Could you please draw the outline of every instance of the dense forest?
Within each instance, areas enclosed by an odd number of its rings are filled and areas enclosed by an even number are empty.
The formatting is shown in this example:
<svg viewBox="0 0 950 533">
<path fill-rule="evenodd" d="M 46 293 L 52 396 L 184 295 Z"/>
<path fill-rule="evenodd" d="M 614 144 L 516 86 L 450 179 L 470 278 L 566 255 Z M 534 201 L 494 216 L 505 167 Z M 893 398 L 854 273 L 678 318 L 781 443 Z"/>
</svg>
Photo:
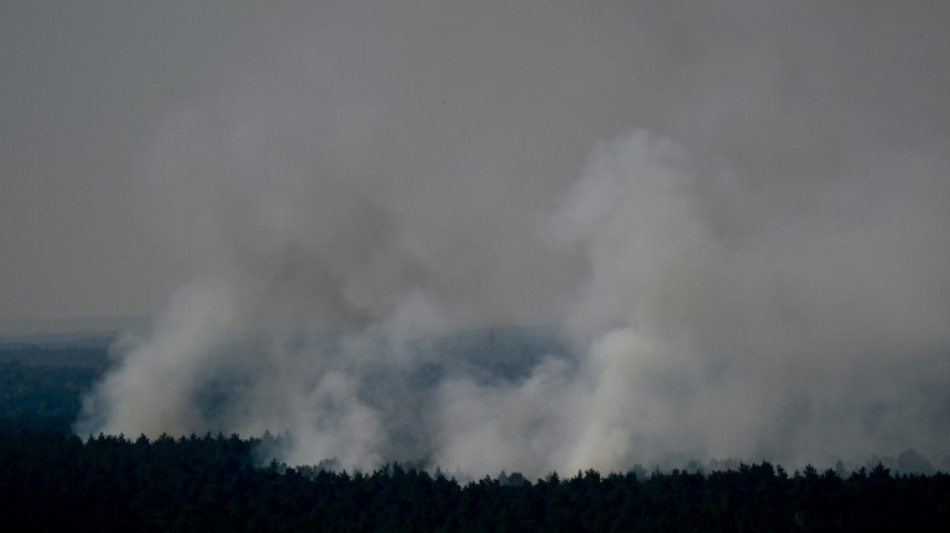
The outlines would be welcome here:
<svg viewBox="0 0 950 533">
<path fill-rule="evenodd" d="M 104 370 L 104 349 L 16 347 L 0 350 L 0 494 L 8 524 L 21 524 L 24 530 L 127 531 L 779 531 L 945 531 L 950 520 L 950 474 L 901 475 L 881 465 L 848 473 L 810 468 L 790 473 L 768 463 L 744 464 L 722 471 L 675 470 L 649 473 L 640 468 L 624 473 L 579 472 L 529 481 L 516 472 L 470 481 L 401 464 L 388 464 L 370 472 L 347 472 L 319 466 L 288 467 L 275 461 L 262 465 L 261 451 L 273 436 L 247 440 L 236 436 L 212 435 L 152 439 L 102 435 L 81 439 L 68 430 L 79 409 L 79 397 Z"/>
<path fill-rule="evenodd" d="M 335 472 L 312 467 L 291 468 L 274 462 L 263 468 L 254 465 L 256 440 L 219 436 L 147 439 L 104 436 L 84 440 L 68 434 L 23 432 L 0 437 L 0 493 L 9 523 L 28 524 L 32 530 L 217 531 L 870 531 L 945 531 L 950 515 L 950 475 L 916 476 L 893 475 L 881 465 L 870 471 L 860 470 L 843 479 L 831 470 L 821 473 L 809 468 L 791 475 L 767 463 L 740 466 L 737 470 L 707 473 L 655 472 L 643 478 L 634 473 L 603 475 L 591 470 L 561 480 L 556 474 L 531 482 L 516 474 L 462 484 L 443 475 L 393 464 L 365 473 Z"/>
</svg>

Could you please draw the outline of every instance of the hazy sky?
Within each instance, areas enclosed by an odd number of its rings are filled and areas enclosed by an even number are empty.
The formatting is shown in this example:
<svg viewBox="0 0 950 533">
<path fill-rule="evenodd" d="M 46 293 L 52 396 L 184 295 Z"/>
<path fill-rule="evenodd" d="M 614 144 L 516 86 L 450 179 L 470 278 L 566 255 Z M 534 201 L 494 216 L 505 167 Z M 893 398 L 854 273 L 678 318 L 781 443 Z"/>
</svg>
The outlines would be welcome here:
<svg viewBox="0 0 950 533">
<path fill-rule="evenodd" d="M 315 159 L 313 173 L 366 174 L 389 168 L 395 173 L 441 174 L 458 192 L 494 188 L 485 198 L 496 216 L 519 218 L 510 211 L 543 210 L 558 202 L 596 142 L 639 127 L 682 143 L 699 156 L 720 160 L 749 175 L 780 171 L 789 182 L 827 179 L 828 170 L 842 169 L 853 146 L 884 145 L 908 158 L 919 152 L 945 166 L 948 129 L 947 9 L 942 2 L 395 2 L 87 2 L 2 2 L 0 14 L 0 318 L 115 315 L 151 312 L 164 305 L 170 292 L 202 271 L 206 255 L 189 247 L 188 229 L 174 224 L 149 182 L 148 159 L 175 118 L 193 111 L 215 116 L 222 128 L 263 120 L 277 124 L 282 142 L 304 144 Z M 762 193 L 795 196 L 806 190 L 791 183 Z M 796 198 L 781 207 L 794 210 L 809 198 Z M 761 209 L 771 209 L 770 199 L 761 197 Z"/>
<path fill-rule="evenodd" d="M 140 3 L 96 1 L 92 2 L 3 2 L 0 9 L 0 150 L 0 318 L 90 316 L 147 313 L 162 305 L 167 292 L 189 275 L 190 261 L 160 248 L 135 208 L 141 161 L 161 116 L 207 89 L 218 74 L 240 60 L 265 14 L 251 4 L 242 7 L 236 2 L 186 2 Z"/>
</svg>

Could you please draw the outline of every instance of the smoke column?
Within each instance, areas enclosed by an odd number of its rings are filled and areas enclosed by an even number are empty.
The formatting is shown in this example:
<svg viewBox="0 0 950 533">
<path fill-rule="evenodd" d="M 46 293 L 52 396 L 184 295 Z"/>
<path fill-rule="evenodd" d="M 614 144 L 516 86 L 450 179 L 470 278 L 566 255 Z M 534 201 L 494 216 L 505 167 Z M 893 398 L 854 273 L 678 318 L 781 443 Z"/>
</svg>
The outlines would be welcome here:
<svg viewBox="0 0 950 533">
<path fill-rule="evenodd" d="M 140 210 L 170 249 L 196 261 L 196 278 L 173 295 L 149 331 L 116 343 L 116 367 L 85 399 L 77 433 L 292 433 L 294 442 L 279 457 L 293 464 L 335 458 L 346 468 L 371 468 L 390 460 L 424 460 L 428 466 L 480 474 L 519 470 L 530 476 L 588 468 L 606 470 L 727 457 L 774 460 L 792 467 L 915 450 L 941 461 L 950 442 L 948 327 L 950 320 L 950 121 L 944 96 L 950 75 L 934 52 L 949 49 L 935 10 L 865 2 L 854 12 L 821 3 L 728 2 L 716 9 L 686 2 L 636 6 L 602 4 L 588 10 L 488 3 L 463 7 L 423 3 L 412 8 L 335 6 L 315 15 L 277 16 L 261 28 L 241 65 L 163 117 L 142 160 Z M 522 340 L 545 348 L 526 357 L 519 349 Z M 517 343 L 493 336 L 521 327 Z"/>
</svg>

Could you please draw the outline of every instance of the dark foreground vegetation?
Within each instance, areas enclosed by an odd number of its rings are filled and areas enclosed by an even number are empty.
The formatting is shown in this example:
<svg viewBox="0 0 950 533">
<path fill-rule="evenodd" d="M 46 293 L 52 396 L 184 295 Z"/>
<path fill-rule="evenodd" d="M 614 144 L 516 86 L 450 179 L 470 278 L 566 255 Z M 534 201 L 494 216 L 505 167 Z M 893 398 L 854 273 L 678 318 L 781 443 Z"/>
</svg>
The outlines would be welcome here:
<svg viewBox="0 0 950 533">
<path fill-rule="evenodd" d="M 155 439 L 102 436 L 82 439 L 69 432 L 80 406 L 79 395 L 90 387 L 105 368 L 104 350 L 83 352 L 77 348 L 54 351 L 23 346 L 0 350 L 0 498 L 8 531 L 651 531 L 950 531 L 950 476 L 940 473 L 913 476 L 897 474 L 880 465 L 845 475 L 811 468 L 789 474 L 770 463 L 739 465 L 731 470 L 702 473 L 679 471 L 646 473 L 641 469 L 624 474 L 601 474 L 591 470 L 561 479 L 555 473 L 533 482 L 516 473 L 464 483 L 442 475 L 392 463 L 369 473 L 334 471 L 313 467 L 260 466 L 261 454 L 275 442 L 212 435 Z"/>
<path fill-rule="evenodd" d="M 639 478 L 634 473 L 602 475 L 590 470 L 562 480 L 555 475 L 530 483 L 516 474 L 462 485 L 446 477 L 392 464 L 367 473 L 330 472 L 313 468 L 290 468 L 274 463 L 265 468 L 255 468 L 254 451 L 259 441 L 217 436 L 149 440 L 102 436 L 84 441 L 69 434 L 24 432 L 0 437 L 0 501 L 4 502 L 6 524 L 25 524 L 28 530 L 48 531 L 632 531 L 946 531 L 950 518 L 950 475 L 896 476 L 883 467 L 858 471 L 843 480 L 830 470 L 820 474 L 811 468 L 791 476 L 767 463 L 742 466 L 737 470 L 704 474 L 675 471 Z"/>
</svg>

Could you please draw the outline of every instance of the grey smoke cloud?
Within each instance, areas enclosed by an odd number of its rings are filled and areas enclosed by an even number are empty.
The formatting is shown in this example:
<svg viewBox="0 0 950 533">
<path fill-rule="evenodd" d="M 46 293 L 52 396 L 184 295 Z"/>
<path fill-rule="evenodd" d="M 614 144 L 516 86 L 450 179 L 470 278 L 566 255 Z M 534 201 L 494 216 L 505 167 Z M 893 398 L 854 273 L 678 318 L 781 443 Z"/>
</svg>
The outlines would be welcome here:
<svg viewBox="0 0 950 533">
<path fill-rule="evenodd" d="M 200 94 L 170 109 L 157 125 L 142 164 L 138 206 L 159 239 L 200 263 L 195 281 L 176 292 L 147 334 L 118 346 L 118 366 L 86 399 L 77 432 L 293 432 L 294 443 L 281 458 L 301 464 L 336 456 L 347 467 L 373 467 L 387 460 L 412 460 L 479 473 L 516 470 L 535 476 L 580 468 L 623 469 L 634 464 L 739 456 L 802 465 L 915 449 L 939 461 L 948 444 L 946 326 L 950 317 L 948 123 L 943 94 L 949 80 L 938 54 L 945 42 L 936 7 L 866 4 L 852 11 L 824 4 L 731 2 L 717 6 L 676 2 L 573 8 L 533 5 L 337 6 L 316 16 L 276 17 L 257 34 L 253 53 Z M 564 339 L 542 336 L 543 351 L 525 356 L 512 343 L 471 344 L 465 336 L 479 327 L 553 325 Z M 521 365 L 507 374 L 490 371 L 506 362 Z"/>
<path fill-rule="evenodd" d="M 589 361 L 596 374 L 589 420 L 592 447 L 582 461 L 607 467 L 632 460 L 631 449 L 693 457 L 705 455 L 777 456 L 793 464 L 855 453 L 871 454 L 874 447 L 906 442 L 939 456 L 946 434 L 938 420 L 946 402 L 934 385 L 945 377 L 946 334 L 939 318 L 947 316 L 946 279 L 932 267 L 945 262 L 947 217 L 932 200 L 946 197 L 947 186 L 915 161 L 901 171 L 882 163 L 884 176 L 869 168 L 812 186 L 816 200 L 794 212 L 743 217 L 742 206 L 763 200 L 747 197 L 716 169 L 697 169 L 684 148 L 639 132 L 596 151 L 567 208 L 584 231 L 575 236 L 586 247 L 590 274 L 575 316 L 582 331 L 610 331 L 593 341 Z M 717 232 L 715 214 L 732 214 L 732 232 Z M 710 182 L 729 188 L 729 195 L 717 195 Z M 705 210 L 718 197 L 727 204 Z"/>
</svg>

